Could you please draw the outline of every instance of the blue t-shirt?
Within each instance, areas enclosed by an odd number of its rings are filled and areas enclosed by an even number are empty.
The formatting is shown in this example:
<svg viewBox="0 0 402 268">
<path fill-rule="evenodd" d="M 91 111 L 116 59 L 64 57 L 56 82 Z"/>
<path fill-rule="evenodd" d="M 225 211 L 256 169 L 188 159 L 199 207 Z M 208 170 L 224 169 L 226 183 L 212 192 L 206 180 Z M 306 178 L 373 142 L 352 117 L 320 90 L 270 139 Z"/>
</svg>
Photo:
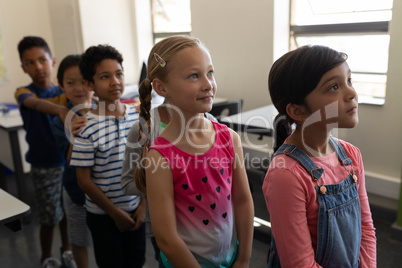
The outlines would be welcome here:
<svg viewBox="0 0 402 268">
<path fill-rule="evenodd" d="M 40 88 L 32 84 L 28 86 L 16 89 L 15 97 L 19 105 L 20 113 L 23 120 L 23 126 L 26 132 L 26 140 L 29 146 L 26 156 L 26 161 L 34 166 L 47 168 L 65 165 L 65 159 L 63 155 L 59 150 L 56 144 L 56 141 L 52 133 L 51 128 L 52 121 L 54 116 L 39 112 L 39 111 L 27 108 L 22 104 L 26 97 L 34 97 L 50 101 L 50 102 L 61 105 L 66 106 L 67 102 L 66 94 L 57 86 L 52 84 L 52 85 L 49 89 Z"/>
</svg>

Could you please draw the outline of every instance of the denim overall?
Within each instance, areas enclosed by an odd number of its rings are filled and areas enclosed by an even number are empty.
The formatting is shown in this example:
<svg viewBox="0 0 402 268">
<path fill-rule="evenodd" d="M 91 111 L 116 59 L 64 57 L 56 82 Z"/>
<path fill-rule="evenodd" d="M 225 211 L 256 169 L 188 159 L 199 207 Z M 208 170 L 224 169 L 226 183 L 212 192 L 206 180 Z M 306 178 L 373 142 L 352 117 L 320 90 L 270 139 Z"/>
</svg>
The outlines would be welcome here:
<svg viewBox="0 0 402 268">
<path fill-rule="evenodd" d="M 360 203 L 356 183 L 353 177 L 354 173 L 351 172 L 347 177 L 337 184 L 329 185 L 325 185 L 326 189 L 325 195 L 320 192 L 320 187 L 316 185 L 317 197 L 319 204 L 318 220 L 317 249 L 315 257 L 315 261 L 320 265 L 326 268 L 339 268 L 344 267 L 357 268 L 359 264 L 359 260 L 361 239 L 361 218 Z M 306 154 L 294 145 L 283 144 L 274 155 L 283 154 L 287 155 L 298 161 L 312 177 L 314 181 L 318 181 L 324 172 L 324 168 L 319 168 Z M 329 141 L 331 146 L 336 152 L 339 160 L 343 166 L 351 165 L 352 161 L 347 156 L 344 150 L 337 140 L 331 137 Z M 275 241 L 272 235 L 271 240 L 270 253 L 268 259 L 268 268 L 274 268 L 281 267 L 280 261 L 277 252 Z"/>
</svg>

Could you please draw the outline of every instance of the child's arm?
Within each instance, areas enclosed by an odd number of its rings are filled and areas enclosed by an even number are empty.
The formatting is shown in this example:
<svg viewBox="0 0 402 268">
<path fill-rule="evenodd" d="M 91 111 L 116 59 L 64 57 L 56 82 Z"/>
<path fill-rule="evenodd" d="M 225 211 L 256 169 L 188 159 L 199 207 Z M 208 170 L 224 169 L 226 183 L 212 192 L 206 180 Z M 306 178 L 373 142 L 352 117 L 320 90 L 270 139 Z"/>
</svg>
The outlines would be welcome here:
<svg viewBox="0 0 402 268">
<path fill-rule="evenodd" d="M 238 258 L 232 267 L 248 267 L 251 256 L 253 236 L 254 226 L 253 228 L 254 212 L 254 207 L 244 163 L 242 147 L 239 135 L 231 130 L 235 155 L 234 158 L 232 179 L 233 183 L 232 188 L 232 199 L 234 210 L 234 217 L 239 243 L 239 254 Z"/>
<path fill-rule="evenodd" d="M 144 194 L 137 188 L 133 177 L 136 167 L 140 163 L 141 159 L 142 152 L 142 148 L 138 142 L 139 130 L 139 121 L 136 121 L 131 128 L 127 136 L 127 141 L 126 145 L 123 159 L 122 172 L 121 184 L 123 193 L 127 195 L 136 195 L 143 196 Z"/>
<path fill-rule="evenodd" d="M 173 177 L 167 161 L 161 154 L 152 148 L 148 153 L 146 174 L 147 196 L 152 227 L 158 245 L 160 249 L 166 256 L 171 264 L 176 268 L 200 267 L 200 266 L 193 255 L 184 242 L 179 236 L 177 232 L 174 198 Z"/>
<path fill-rule="evenodd" d="M 65 106 L 53 103 L 49 101 L 38 98 L 31 96 L 32 97 L 27 97 L 22 101 L 22 105 L 23 105 L 28 108 L 36 110 L 43 113 L 54 115 L 59 115 L 63 122 L 64 122 L 65 119 L 69 111 L 69 109 Z"/>
<path fill-rule="evenodd" d="M 75 136 L 81 132 L 83 127 L 85 127 L 86 124 L 88 120 L 87 119 L 85 116 L 80 116 L 74 115 L 76 116 L 73 116 L 69 127 L 68 125 L 66 126 L 70 128 L 70 135 L 69 140 L 70 138 L 70 144 L 68 152 L 66 156 L 68 162 L 70 162 L 73 149 L 73 147 Z M 68 122 L 65 122 L 65 124 L 68 124 Z"/>
<path fill-rule="evenodd" d="M 145 222 L 146 214 L 146 202 L 145 198 L 141 198 L 140 204 L 139 205 L 136 210 L 135 210 L 131 216 L 132 219 L 134 220 L 135 224 L 133 228 L 133 230 L 136 230 L 141 227 L 141 225 Z"/>
<path fill-rule="evenodd" d="M 110 216 L 112 217 L 116 225 L 121 232 L 134 230 L 135 223 L 130 214 L 120 209 L 113 204 L 110 200 L 102 191 L 91 179 L 91 167 L 76 167 L 78 183 L 81 189 L 103 210 Z"/>
</svg>

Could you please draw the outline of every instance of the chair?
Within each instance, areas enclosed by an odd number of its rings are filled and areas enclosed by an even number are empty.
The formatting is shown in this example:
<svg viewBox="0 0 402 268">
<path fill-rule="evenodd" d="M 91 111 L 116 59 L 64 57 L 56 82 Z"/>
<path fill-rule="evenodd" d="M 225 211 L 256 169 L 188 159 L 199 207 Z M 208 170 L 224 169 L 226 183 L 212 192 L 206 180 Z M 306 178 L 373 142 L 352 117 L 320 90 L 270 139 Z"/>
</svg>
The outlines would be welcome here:
<svg viewBox="0 0 402 268">
<path fill-rule="evenodd" d="M 220 118 L 240 113 L 242 109 L 243 101 L 243 99 L 238 99 L 238 100 L 223 102 L 213 104 L 212 110 L 209 113 L 216 117 L 219 122 L 220 122 Z"/>
</svg>

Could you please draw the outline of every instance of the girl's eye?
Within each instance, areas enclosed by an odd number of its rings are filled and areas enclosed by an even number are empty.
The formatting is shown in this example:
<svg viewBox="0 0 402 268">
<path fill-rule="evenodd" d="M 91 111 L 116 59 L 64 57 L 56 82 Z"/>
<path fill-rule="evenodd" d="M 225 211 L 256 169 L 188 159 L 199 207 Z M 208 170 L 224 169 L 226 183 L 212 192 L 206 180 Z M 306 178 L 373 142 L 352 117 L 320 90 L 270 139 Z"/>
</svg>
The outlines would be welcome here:
<svg viewBox="0 0 402 268">
<path fill-rule="evenodd" d="M 197 74 L 192 74 L 188 77 L 191 79 L 196 79 L 198 77 Z"/>
<path fill-rule="evenodd" d="M 208 76 L 214 76 L 214 71 L 209 71 L 208 74 Z"/>
<path fill-rule="evenodd" d="M 119 73 L 118 72 L 117 77 L 123 77 L 125 75 L 123 73 Z"/>
<path fill-rule="evenodd" d="M 330 87 L 329 91 L 335 91 L 339 88 L 338 85 L 332 85 L 334 86 Z"/>
<path fill-rule="evenodd" d="M 108 76 L 106 75 L 104 75 L 99 78 L 103 80 L 104 80 L 108 78 Z"/>
<path fill-rule="evenodd" d="M 46 59 L 41 59 L 40 62 L 43 63 L 47 61 Z"/>
<path fill-rule="evenodd" d="M 352 82 L 352 78 L 350 78 L 349 77 L 348 82 L 351 86 L 353 83 Z"/>
</svg>

